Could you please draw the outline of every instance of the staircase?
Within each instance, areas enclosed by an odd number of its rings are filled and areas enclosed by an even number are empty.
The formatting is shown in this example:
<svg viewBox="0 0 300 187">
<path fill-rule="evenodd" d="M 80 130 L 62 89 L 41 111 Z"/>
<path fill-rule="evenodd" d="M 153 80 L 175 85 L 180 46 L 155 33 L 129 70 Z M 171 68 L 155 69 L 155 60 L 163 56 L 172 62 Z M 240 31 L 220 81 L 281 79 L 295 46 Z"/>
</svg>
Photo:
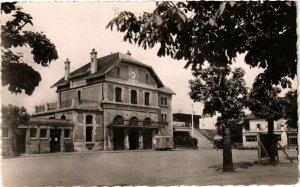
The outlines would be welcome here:
<svg viewBox="0 0 300 187">
<path fill-rule="evenodd" d="M 193 131 L 193 137 L 192 134 L 192 130 L 191 127 L 189 132 L 192 137 L 197 139 L 198 141 L 198 148 L 203 149 L 213 149 L 213 142 L 208 139 L 208 138 L 201 134 L 198 130 L 194 128 Z"/>
</svg>

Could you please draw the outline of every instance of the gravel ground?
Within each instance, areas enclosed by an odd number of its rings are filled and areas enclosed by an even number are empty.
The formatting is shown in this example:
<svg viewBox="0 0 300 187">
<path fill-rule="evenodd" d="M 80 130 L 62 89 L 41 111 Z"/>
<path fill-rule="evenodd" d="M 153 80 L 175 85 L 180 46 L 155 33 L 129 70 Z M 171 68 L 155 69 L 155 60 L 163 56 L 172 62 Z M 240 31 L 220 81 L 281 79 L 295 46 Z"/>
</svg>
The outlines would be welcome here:
<svg viewBox="0 0 300 187">
<path fill-rule="evenodd" d="M 186 150 L 164 151 L 150 151 L 97 152 L 45 155 L 41 155 L 32 157 L 14 158 L 2 160 L 2 176 L 4 186 L 40 186 L 51 185 L 55 186 L 86 185 L 145 185 L 149 186 L 166 185 L 240 185 L 263 184 L 271 185 L 278 184 L 296 184 L 298 181 L 298 167 L 297 152 L 294 150 L 288 150 L 288 154 L 293 158 L 294 163 L 290 163 L 280 150 L 280 162 L 278 166 L 258 165 L 257 151 L 251 150 L 233 150 L 233 160 L 236 168 L 235 172 L 225 173 L 222 172 L 222 151 L 210 150 Z"/>
</svg>

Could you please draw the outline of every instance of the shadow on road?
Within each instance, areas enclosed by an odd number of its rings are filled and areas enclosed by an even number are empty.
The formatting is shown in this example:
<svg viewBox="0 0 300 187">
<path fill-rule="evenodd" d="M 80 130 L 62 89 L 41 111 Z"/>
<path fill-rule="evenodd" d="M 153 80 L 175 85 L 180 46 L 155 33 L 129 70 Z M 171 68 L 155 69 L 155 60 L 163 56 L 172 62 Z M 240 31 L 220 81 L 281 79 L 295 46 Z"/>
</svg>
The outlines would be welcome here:
<svg viewBox="0 0 300 187">
<path fill-rule="evenodd" d="M 235 169 L 239 168 L 248 169 L 248 168 L 253 166 L 255 165 L 259 165 L 259 162 L 257 161 L 253 161 L 255 162 L 241 162 L 235 163 L 233 164 L 234 168 Z M 223 165 L 222 164 L 218 164 L 218 165 L 209 166 L 208 168 L 212 168 L 218 171 L 222 171 L 223 167 Z"/>
</svg>

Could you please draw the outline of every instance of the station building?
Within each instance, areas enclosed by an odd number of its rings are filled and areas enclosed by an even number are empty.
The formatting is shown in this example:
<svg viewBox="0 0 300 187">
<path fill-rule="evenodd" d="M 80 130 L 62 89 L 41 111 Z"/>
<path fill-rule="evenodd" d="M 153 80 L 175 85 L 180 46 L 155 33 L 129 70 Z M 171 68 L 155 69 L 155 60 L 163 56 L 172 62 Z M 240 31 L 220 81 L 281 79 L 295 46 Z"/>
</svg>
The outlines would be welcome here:
<svg viewBox="0 0 300 187">
<path fill-rule="evenodd" d="M 35 112 L 32 117 L 30 130 L 36 132 L 41 134 L 43 128 L 49 129 L 43 132 L 43 140 L 49 140 L 49 152 L 66 151 L 66 142 L 73 144 L 76 151 L 93 150 L 119 150 L 152 149 L 152 138 L 156 135 L 160 135 L 173 136 L 173 130 L 171 110 L 172 97 L 175 93 L 169 88 L 164 85 L 152 67 L 132 58 L 130 52 L 126 54 L 118 53 L 114 53 L 97 59 L 97 53 L 94 48 L 91 53 L 91 61 L 70 73 L 70 62 L 67 58 L 65 62 L 65 76 L 58 80 L 51 88 L 56 88 L 57 96 L 57 102 L 35 106 Z M 40 139 L 41 135 L 36 135 L 35 138 Z M 27 139 L 31 139 L 29 135 Z M 35 128 L 38 130 L 31 130 Z"/>
</svg>

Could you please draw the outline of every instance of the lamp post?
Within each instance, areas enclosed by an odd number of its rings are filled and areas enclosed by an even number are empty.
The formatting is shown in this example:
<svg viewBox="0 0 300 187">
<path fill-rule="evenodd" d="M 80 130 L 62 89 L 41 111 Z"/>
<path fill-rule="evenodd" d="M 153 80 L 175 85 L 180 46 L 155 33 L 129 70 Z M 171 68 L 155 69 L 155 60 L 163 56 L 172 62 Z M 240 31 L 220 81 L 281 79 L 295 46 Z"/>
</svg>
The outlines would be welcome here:
<svg viewBox="0 0 300 187">
<path fill-rule="evenodd" d="M 192 122 L 191 120 L 192 128 L 191 134 L 193 138 L 194 136 L 194 126 L 193 113 L 194 113 L 193 108 L 193 104 L 191 104 L 192 108 L 192 120 L 191 118 Z"/>
</svg>

